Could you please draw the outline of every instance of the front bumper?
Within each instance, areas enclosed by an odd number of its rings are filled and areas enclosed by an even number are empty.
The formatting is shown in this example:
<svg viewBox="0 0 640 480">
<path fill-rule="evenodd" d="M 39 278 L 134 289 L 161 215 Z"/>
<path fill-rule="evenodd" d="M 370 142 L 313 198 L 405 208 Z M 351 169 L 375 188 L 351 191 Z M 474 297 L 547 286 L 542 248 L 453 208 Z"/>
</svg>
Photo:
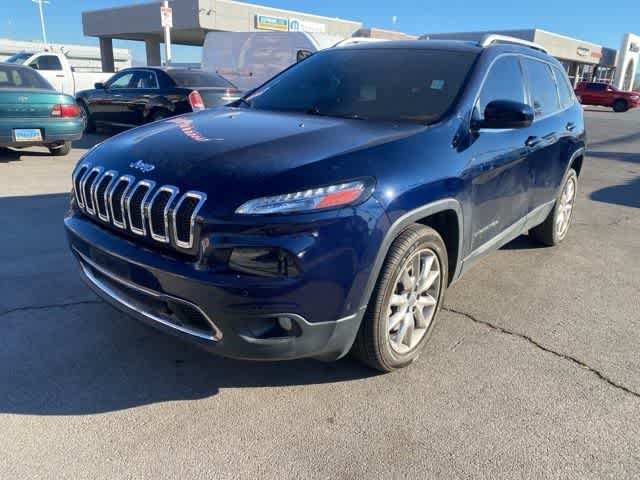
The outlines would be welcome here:
<svg viewBox="0 0 640 480">
<path fill-rule="evenodd" d="M 62 119 L 50 118 L 6 118 L 0 120 L 0 146 L 11 147 L 25 147 L 39 145 L 56 143 L 64 141 L 73 141 L 82 138 L 83 130 L 82 123 L 79 118 L 66 118 Z M 40 129 L 42 133 L 43 142 L 15 142 L 13 135 L 13 129 Z"/>
<path fill-rule="evenodd" d="M 257 360 L 280 360 L 310 357 L 326 360 L 336 360 L 348 352 L 356 336 L 364 310 L 359 308 L 340 318 L 326 321 L 313 321 L 305 317 L 305 310 L 282 299 L 265 296 L 265 292 L 283 290 L 282 284 L 275 288 L 252 288 L 249 281 L 243 288 L 237 288 L 232 277 L 226 285 L 212 278 L 210 273 L 183 259 L 170 256 L 127 240 L 80 216 L 70 216 L 64 220 L 71 248 L 79 264 L 81 275 L 95 293 L 120 310 L 149 325 L 197 344 L 214 353 L 233 358 Z M 266 336 L 255 333 L 255 326 L 275 322 L 282 317 L 288 317 L 295 326 L 287 335 Z M 291 288 L 297 288 L 292 280 L 283 280 L 291 283 Z"/>
</svg>

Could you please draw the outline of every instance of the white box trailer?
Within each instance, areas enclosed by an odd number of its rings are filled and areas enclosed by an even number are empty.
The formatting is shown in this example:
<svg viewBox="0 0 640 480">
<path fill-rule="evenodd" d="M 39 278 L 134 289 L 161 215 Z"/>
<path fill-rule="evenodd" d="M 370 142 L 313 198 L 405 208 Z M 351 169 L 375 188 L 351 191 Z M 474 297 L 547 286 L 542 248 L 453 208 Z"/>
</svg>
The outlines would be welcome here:
<svg viewBox="0 0 640 480">
<path fill-rule="evenodd" d="M 223 76 L 233 83 L 241 90 L 246 91 L 257 87 L 281 71 L 298 61 L 298 52 L 307 52 L 311 53 L 335 46 L 379 40 L 366 38 L 348 38 L 320 33 L 294 32 L 209 32 L 206 36 L 203 49 L 202 64 L 202 69 L 216 72 Z"/>
</svg>

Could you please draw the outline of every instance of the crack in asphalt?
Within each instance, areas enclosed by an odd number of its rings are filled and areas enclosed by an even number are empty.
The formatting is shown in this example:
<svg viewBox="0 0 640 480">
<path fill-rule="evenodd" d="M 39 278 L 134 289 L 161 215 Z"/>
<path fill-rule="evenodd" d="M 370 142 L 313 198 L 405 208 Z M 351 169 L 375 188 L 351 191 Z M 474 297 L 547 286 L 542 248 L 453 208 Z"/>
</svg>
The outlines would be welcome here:
<svg viewBox="0 0 640 480">
<path fill-rule="evenodd" d="M 81 301 L 69 302 L 65 303 L 51 304 L 31 306 L 27 306 L 19 307 L 3 311 L 0 311 L 0 317 L 3 316 L 18 312 L 25 311 L 41 310 L 59 308 L 65 308 L 78 305 L 93 304 L 100 304 L 105 303 L 100 300 L 83 300 Z"/>
<path fill-rule="evenodd" d="M 590 366 L 584 362 L 570 355 L 558 352 L 541 344 L 529 336 L 524 334 L 508 330 L 485 320 L 479 319 L 471 314 L 448 307 L 443 306 L 442 310 L 462 316 L 474 322 L 485 326 L 495 331 L 522 339 L 539 349 L 571 363 L 583 369 L 587 370 L 606 383 L 615 388 L 625 392 L 637 398 L 640 398 L 640 393 L 636 392 L 621 384 L 609 378 L 599 370 Z"/>
</svg>

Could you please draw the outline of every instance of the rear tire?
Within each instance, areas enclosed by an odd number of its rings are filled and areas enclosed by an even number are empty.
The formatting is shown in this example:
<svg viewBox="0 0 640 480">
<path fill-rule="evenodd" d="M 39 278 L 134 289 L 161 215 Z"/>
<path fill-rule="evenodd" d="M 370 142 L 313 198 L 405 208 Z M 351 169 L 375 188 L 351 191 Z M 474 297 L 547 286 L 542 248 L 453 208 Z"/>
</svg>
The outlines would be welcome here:
<svg viewBox="0 0 640 480">
<path fill-rule="evenodd" d="M 626 101 L 622 99 L 618 99 L 614 101 L 613 106 L 613 110 L 616 112 L 625 112 L 628 110 L 628 106 Z"/>
<path fill-rule="evenodd" d="M 70 152 L 72 144 L 71 141 L 65 141 L 64 143 L 59 146 L 50 146 L 48 147 L 49 151 L 52 156 L 66 156 Z"/>
<path fill-rule="evenodd" d="M 439 234 L 430 227 L 414 224 L 401 233 L 391 246 L 372 295 L 351 352 L 352 356 L 369 366 L 383 372 L 388 372 L 407 366 L 416 360 L 432 332 L 448 281 L 448 259 L 445 245 Z"/>
<path fill-rule="evenodd" d="M 529 231 L 529 237 L 548 246 L 555 246 L 562 242 L 565 238 L 569 229 L 573 216 L 578 184 L 577 172 L 573 169 L 569 169 L 562 185 L 559 195 L 556 200 L 553 208 L 543 223 L 534 228 Z"/>
</svg>

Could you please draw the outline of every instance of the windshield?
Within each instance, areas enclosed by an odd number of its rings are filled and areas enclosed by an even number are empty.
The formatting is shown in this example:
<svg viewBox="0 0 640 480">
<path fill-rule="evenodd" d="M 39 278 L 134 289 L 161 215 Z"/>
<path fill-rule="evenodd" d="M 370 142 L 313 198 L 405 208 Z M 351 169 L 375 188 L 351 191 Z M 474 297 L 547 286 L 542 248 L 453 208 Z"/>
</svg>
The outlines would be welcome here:
<svg viewBox="0 0 640 480">
<path fill-rule="evenodd" d="M 32 69 L 25 67 L 5 65 L 0 64 L 0 89 L 7 88 L 34 89 L 39 89 L 54 90 L 53 88 L 45 79 Z"/>
<path fill-rule="evenodd" d="M 312 114 L 362 119 L 432 123 L 441 118 L 452 106 L 476 58 L 476 53 L 425 49 L 375 48 L 359 49 L 331 49 L 311 56 L 265 84 L 241 102 L 248 107 L 267 110 L 298 111 Z"/>
<path fill-rule="evenodd" d="M 170 71 L 167 72 L 177 85 L 183 87 L 217 87 L 234 88 L 233 84 L 228 81 L 219 75 L 212 73 L 200 71 L 187 70 L 181 71 Z"/>
<path fill-rule="evenodd" d="M 18 53 L 8 58 L 4 61 L 5 63 L 16 64 L 22 64 L 28 60 L 29 58 L 33 56 L 33 53 Z"/>
</svg>

